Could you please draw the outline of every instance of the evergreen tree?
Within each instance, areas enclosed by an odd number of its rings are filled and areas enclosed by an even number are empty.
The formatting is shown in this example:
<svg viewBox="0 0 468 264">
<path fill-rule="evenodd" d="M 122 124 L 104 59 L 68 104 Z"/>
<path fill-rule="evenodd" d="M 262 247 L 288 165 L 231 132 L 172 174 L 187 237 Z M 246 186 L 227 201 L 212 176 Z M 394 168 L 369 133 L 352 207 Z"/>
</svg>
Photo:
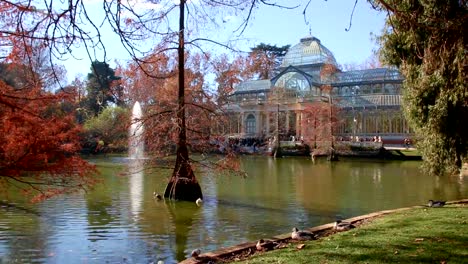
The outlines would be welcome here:
<svg viewBox="0 0 468 264">
<path fill-rule="evenodd" d="M 433 174 L 453 173 L 458 171 L 467 155 L 468 145 L 468 132 L 464 127 L 465 118 L 468 114 L 467 72 L 468 68 L 468 6 L 466 0 L 434 0 L 430 1 L 414 0 L 376 0 L 370 1 L 376 8 L 388 11 L 387 27 L 380 39 L 382 45 L 381 54 L 386 63 L 398 66 L 405 77 L 404 86 L 404 109 L 406 117 L 416 132 L 418 143 L 418 148 L 422 153 L 426 169 Z"/>
<path fill-rule="evenodd" d="M 114 103 L 118 105 L 123 105 L 121 90 L 122 91 L 121 87 L 118 82 L 121 78 L 115 75 L 115 71 L 105 62 L 93 61 L 91 67 L 91 71 L 87 77 L 88 81 L 87 86 L 87 97 L 85 101 L 85 108 L 92 113 L 93 116 L 96 116 L 111 103 Z"/>
<path fill-rule="evenodd" d="M 290 46 L 291 45 L 287 45 L 280 47 L 273 45 L 261 43 L 251 49 L 250 55 L 253 59 L 253 67 L 258 74 L 259 79 L 268 79 L 272 78 L 275 72 L 280 66 L 283 58 L 286 54 Z"/>
</svg>

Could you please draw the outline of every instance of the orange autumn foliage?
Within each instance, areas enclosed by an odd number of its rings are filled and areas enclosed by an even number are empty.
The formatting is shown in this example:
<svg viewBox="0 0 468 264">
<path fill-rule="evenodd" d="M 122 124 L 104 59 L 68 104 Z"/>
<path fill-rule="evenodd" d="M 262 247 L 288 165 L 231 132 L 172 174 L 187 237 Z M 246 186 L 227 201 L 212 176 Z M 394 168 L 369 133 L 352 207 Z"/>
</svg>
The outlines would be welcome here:
<svg viewBox="0 0 468 264">
<path fill-rule="evenodd" d="M 123 85 L 126 89 L 126 94 L 131 95 L 130 102 L 139 101 L 143 106 L 145 115 L 144 120 L 147 150 L 157 155 L 167 155 L 174 154 L 179 128 L 176 121 L 177 105 L 177 70 L 176 65 L 170 57 L 162 54 L 154 54 L 145 58 L 146 63 L 139 65 L 132 63 L 123 68 L 118 69 L 118 74 L 123 76 Z M 211 137 L 216 136 L 210 128 L 213 122 L 220 122 L 221 116 L 218 117 L 217 108 L 211 95 L 205 89 L 206 83 L 205 78 L 208 68 L 207 58 L 203 54 L 187 55 L 185 75 L 185 87 L 186 92 L 185 99 L 188 144 L 198 151 L 205 151 L 209 146 L 208 142 Z"/>
<path fill-rule="evenodd" d="M 239 55 L 230 60 L 227 55 L 224 54 L 214 59 L 213 65 L 213 69 L 215 76 L 216 74 L 215 80 L 218 85 L 217 93 L 218 92 L 219 101 L 223 102 L 226 101 L 228 96 L 234 91 L 234 87 L 240 83 L 244 81 L 251 80 L 254 76 L 256 72 L 253 66 L 254 62 L 252 56 L 245 56 Z"/>
<path fill-rule="evenodd" d="M 94 167 L 79 157 L 77 153 L 80 149 L 78 135 L 80 128 L 75 123 L 73 114 L 61 110 L 60 103 L 68 100 L 66 94 L 56 95 L 45 92 L 38 86 L 29 86 L 18 88 L 10 86 L 0 80 L 0 191 L 5 192 L 13 186 L 19 187 L 28 197 L 32 196 L 34 201 L 39 201 L 60 194 L 87 188 L 93 185 L 96 181 L 93 176 Z"/>
<path fill-rule="evenodd" d="M 159 54 L 153 54 L 144 58 L 145 63 L 139 64 L 133 63 L 117 68 L 117 74 L 123 77 L 123 87 L 131 102 L 139 101 L 143 108 L 144 115 L 143 120 L 145 128 L 145 150 L 153 156 L 165 157 L 175 154 L 179 127 L 176 120 L 177 106 L 177 68 L 173 58 L 167 55 Z M 222 140 L 223 136 L 217 128 L 227 126 L 227 118 L 222 111 L 221 105 L 217 104 L 213 96 L 207 88 L 206 76 L 212 71 L 213 64 L 205 54 L 187 54 L 185 76 L 185 82 L 186 92 L 185 99 L 187 130 L 187 142 L 191 152 L 208 153 L 218 150 L 217 140 Z M 239 163 L 231 153 L 219 160 L 211 163 L 203 162 L 203 166 L 208 166 L 213 169 L 240 172 Z M 195 166 L 201 163 L 191 160 Z M 162 166 L 160 163 L 155 166 Z"/>
</svg>

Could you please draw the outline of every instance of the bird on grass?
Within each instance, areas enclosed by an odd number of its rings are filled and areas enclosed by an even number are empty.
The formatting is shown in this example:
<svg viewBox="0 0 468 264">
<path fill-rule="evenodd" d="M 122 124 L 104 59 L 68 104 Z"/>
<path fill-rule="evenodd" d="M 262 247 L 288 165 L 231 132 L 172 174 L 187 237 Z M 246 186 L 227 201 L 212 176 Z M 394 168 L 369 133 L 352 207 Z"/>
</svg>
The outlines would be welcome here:
<svg viewBox="0 0 468 264">
<path fill-rule="evenodd" d="M 446 201 L 439 201 L 429 200 L 428 202 L 428 206 L 431 207 L 443 207 L 446 203 Z"/>
<path fill-rule="evenodd" d="M 356 227 L 352 224 L 347 222 L 343 222 L 342 220 L 337 220 L 334 225 L 333 229 L 336 231 L 347 231 L 354 228 Z"/>
<path fill-rule="evenodd" d="M 306 231 L 303 230 L 299 230 L 295 227 L 294 227 L 291 234 L 291 238 L 295 240 L 310 240 L 315 238 L 315 236 L 313 233 Z"/>
<path fill-rule="evenodd" d="M 257 252 L 258 251 L 266 251 L 276 249 L 279 245 L 279 243 L 269 240 L 259 239 L 256 245 Z"/>
</svg>

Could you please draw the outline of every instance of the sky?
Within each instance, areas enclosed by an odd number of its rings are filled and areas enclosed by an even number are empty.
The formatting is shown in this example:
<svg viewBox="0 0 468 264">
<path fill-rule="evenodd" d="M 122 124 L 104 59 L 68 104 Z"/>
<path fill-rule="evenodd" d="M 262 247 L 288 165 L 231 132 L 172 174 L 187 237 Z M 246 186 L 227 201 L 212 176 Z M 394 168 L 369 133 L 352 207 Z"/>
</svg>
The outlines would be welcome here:
<svg viewBox="0 0 468 264">
<path fill-rule="evenodd" d="M 301 38 L 311 35 L 321 40 L 321 43 L 331 51 L 339 64 L 361 64 L 369 58 L 378 47 L 371 34 L 380 34 L 384 26 L 385 14 L 373 10 L 366 0 L 359 0 L 352 18 L 352 25 L 349 31 L 344 30 L 349 26 L 355 0 L 312 0 L 306 14 L 308 24 L 306 23 L 302 14 L 303 8 L 289 10 L 272 7 L 263 6 L 255 10 L 254 16 L 249 25 L 241 36 L 243 40 L 236 42 L 236 48 L 247 51 L 252 47 L 262 42 L 268 44 L 280 46 L 297 44 Z M 103 29 L 103 36 L 106 48 L 108 62 L 112 67 L 116 67 L 115 60 L 125 63 L 130 57 L 126 51 L 122 48 L 116 35 L 108 29 Z M 62 62 L 67 70 L 68 82 L 72 81 L 77 75 L 85 76 L 90 70 L 90 60 L 84 52 L 79 50 L 74 50 L 74 55 L 78 60 L 72 59 Z M 212 32 L 206 32 L 208 37 L 221 42 L 238 37 L 238 33 L 231 32 L 240 22 L 242 18 L 230 16 L 222 19 L 226 21 L 224 29 L 219 29 Z M 87 0 L 92 10 L 92 16 L 102 17 L 102 3 L 95 0 Z M 305 2 L 305 0 L 289 0 L 284 2 L 291 5 Z M 142 0 L 136 0 L 143 6 L 148 7 Z"/>
</svg>

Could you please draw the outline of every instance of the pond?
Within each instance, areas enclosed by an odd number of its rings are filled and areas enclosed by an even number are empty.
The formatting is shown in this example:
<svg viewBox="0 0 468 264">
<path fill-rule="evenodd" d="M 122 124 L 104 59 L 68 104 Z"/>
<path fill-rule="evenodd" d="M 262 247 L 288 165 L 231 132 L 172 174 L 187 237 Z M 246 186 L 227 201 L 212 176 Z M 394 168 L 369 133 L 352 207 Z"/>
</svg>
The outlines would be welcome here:
<svg viewBox="0 0 468 264">
<path fill-rule="evenodd" d="M 267 157 L 242 157 L 242 166 L 248 173 L 248 177 L 216 175 L 212 172 L 196 172 L 204 193 L 204 204 L 199 208 L 195 203 L 155 201 L 152 195 L 154 191 L 163 192 L 167 181 L 167 173 L 150 173 L 140 170 L 131 175 L 121 173 L 129 164 L 126 159 L 110 157 L 92 160 L 97 164 L 104 182 L 90 192 L 57 197 L 38 204 L 30 204 L 19 196 L 0 197 L 0 263 L 155 263 L 159 260 L 169 263 L 176 263 L 187 257 L 193 249 L 198 248 L 205 252 L 223 247 L 289 232 L 293 227 L 306 228 L 334 221 L 338 217 L 346 218 L 380 210 L 423 204 L 430 198 L 450 200 L 466 198 L 468 194 L 468 178 L 452 177 L 434 177 L 422 174 L 419 170 L 420 162 L 387 162 L 372 160 L 352 160 L 329 163 L 325 161 L 314 164 L 307 158 L 294 158 L 274 159 Z"/>
</svg>

